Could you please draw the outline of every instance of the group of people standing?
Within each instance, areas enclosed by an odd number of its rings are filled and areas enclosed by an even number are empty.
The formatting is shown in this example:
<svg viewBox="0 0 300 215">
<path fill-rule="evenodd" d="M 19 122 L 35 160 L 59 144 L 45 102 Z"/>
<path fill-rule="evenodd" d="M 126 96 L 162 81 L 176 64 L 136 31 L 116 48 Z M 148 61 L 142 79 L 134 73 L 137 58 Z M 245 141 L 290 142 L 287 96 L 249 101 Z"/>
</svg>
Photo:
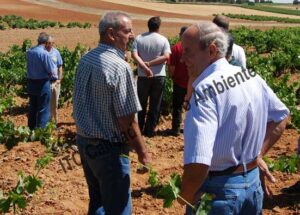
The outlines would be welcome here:
<svg viewBox="0 0 300 215">
<path fill-rule="evenodd" d="M 180 29 L 180 40 L 172 49 L 167 39 L 159 33 L 161 22 L 160 17 L 151 17 L 148 22 L 149 31 L 135 37 L 130 15 L 119 11 L 110 11 L 103 15 L 99 23 L 100 44 L 81 58 L 75 77 L 73 102 L 75 123 L 77 128 L 77 143 L 90 197 L 88 214 L 128 215 L 132 213 L 130 182 L 130 161 L 128 157 L 130 149 L 135 149 L 140 163 L 148 166 L 151 162 L 151 157 L 142 135 L 150 137 L 154 136 L 160 110 L 166 73 L 166 62 L 170 67 L 170 75 L 174 82 L 172 134 L 178 135 L 180 130 L 182 107 L 186 101 L 188 106 L 184 123 L 184 169 L 180 196 L 194 205 L 201 198 L 201 193 L 206 192 L 214 194 L 210 214 L 262 214 L 263 188 L 268 194 L 269 190 L 264 179 L 274 180 L 262 158 L 281 136 L 286 126 L 289 111 L 260 76 L 252 71 L 247 71 L 244 51 L 234 44 L 228 33 L 229 25 L 223 17 L 216 17 L 214 22 L 202 22 Z M 40 34 L 37 46 L 28 51 L 28 90 L 30 101 L 29 126 L 33 129 L 37 126 L 44 126 L 49 119 L 50 83 L 59 84 L 62 75 L 58 68 L 62 65 L 62 60 L 55 64 L 47 49 L 50 35 Z M 132 58 L 138 63 L 138 78 L 136 83 L 130 66 L 125 59 L 128 43 L 133 40 Z M 194 214 L 193 209 L 187 206 L 186 215 Z"/>
<path fill-rule="evenodd" d="M 29 102 L 28 125 L 31 130 L 39 127 L 44 128 L 49 122 L 52 117 L 54 121 L 56 125 L 58 121 L 58 116 L 57 112 L 58 102 L 60 91 L 60 87 L 62 76 L 63 69 L 62 68 L 63 63 L 62 58 L 58 50 L 53 46 L 54 42 L 54 38 L 46 33 L 43 32 L 39 34 L 37 41 L 38 44 L 32 48 L 28 51 L 26 56 L 27 64 L 27 90 L 29 98 Z"/>
</svg>

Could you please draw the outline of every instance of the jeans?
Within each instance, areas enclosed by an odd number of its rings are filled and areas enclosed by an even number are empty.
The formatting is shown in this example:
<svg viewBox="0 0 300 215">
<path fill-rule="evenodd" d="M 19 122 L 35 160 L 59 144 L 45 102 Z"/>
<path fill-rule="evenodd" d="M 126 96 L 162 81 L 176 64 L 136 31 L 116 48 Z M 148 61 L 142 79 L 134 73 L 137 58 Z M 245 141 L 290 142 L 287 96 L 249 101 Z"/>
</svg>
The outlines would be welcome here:
<svg viewBox="0 0 300 215">
<path fill-rule="evenodd" d="M 208 177 L 198 192 L 205 192 L 214 194 L 216 197 L 213 199 L 211 207 L 210 215 L 239 215 L 237 214 L 246 215 L 258 215 L 262 214 L 263 192 L 260 181 L 258 167 L 247 173 L 235 174 L 231 175 L 221 176 Z M 194 214 L 191 208 L 188 205 L 186 212 L 187 215 L 191 215 Z"/>
<path fill-rule="evenodd" d="M 130 162 L 128 158 L 120 156 L 120 154 L 129 155 L 129 148 L 124 142 L 124 146 L 113 146 L 107 150 L 107 148 L 103 145 L 106 143 L 101 143 L 100 140 L 95 141 L 91 144 L 92 139 L 85 138 L 77 134 L 77 142 L 83 168 L 88 187 L 90 200 L 89 204 L 88 215 L 130 215 L 132 212 L 131 198 L 130 183 Z"/>
<path fill-rule="evenodd" d="M 140 130 L 147 136 L 152 136 L 154 133 L 154 131 L 159 119 L 161 103 L 163 95 L 163 90 L 165 81 L 165 77 L 155 77 L 151 78 L 143 77 L 138 77 L 137 85 L 139 101 L 140 101 L 143 110 L 138 113 L 138 119 Z M 147 103 L 148 99 L 148 97 L 150 97 L 150 101 L 148 113 L 147 112 Z M 146 112 L 147 114 L 147 118 L 145 121 L 146 114 Z"/>
<path fill-rule="evenodd" d="M 28 79 L 27 86 L 29 98 L 29 104 L 28 123 L 28 127 L 32 130 L 38 127 L 42 127 L 40 128 L 46 127 L 47 124 L 50 120 L 50 99 L 51 95 L 50 86 L 50 81 L 47 79 L 36 80 Z"/>
<path fill-rule="evenodd" d="M 175 83 L 174 82 L 173 89 L 173 104 L 172 123 L 172 130 L 177 133 L 181 132 L 180 131 L 180 125 L 182 121 L 182 109 L 184 101 L 185 96 L 187 92 L 187 89 L 179 86 Z"/>
</svg>

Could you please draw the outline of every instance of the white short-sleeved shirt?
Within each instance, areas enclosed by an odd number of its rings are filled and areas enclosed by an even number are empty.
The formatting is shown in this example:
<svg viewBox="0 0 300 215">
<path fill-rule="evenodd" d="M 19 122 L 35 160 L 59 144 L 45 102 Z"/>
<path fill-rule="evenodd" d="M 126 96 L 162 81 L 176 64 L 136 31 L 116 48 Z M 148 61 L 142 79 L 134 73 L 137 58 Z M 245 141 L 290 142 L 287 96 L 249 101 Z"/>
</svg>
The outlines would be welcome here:
<svg viewBox="0 0 300 215">
<path fill-rule="evenodd" d="M 236 65 L 244 68 L 248 68 L 246 66 L 246 57 L 244 49 L 240 46 L 236 44 L 233 44 L 232 51 L 232 55 L 234 58 L 236 62 Z"/>
<path fill-rule="evenodd" d="M 166 53 L 171 53 L 170 45 L 167 39 L 163 36 L 155 32 L 147 32 L 145 33 L 137 36 L 133 43 L 133 52 L 137 52 L 140 57 L 141 57 L 143 61 L 147 62 L 152 60 Z M 166 76 L 166 74 L 165 67 L 166 63 L 163 63 L 158 65 L 152 66 L 150 68 L 152 71 L 154 76 Z M 141 77 L 146 77 L 146 76 L 143 70 L 139 67 L 138 68 L 138 76 Z"/>
<path fill-rule="evenodd" d="M 215 62 L 205 69 L 201 75 L 197 78 L 193 84 L 194 92 L 189 102 L 189 109 L 186 115 L 184 130 L 184 164 L 199 163 L 210 166 L 210 171 L 220 171 L 233 166 L 250 162 L 259 155 L 264 139 L 266 131 L 266 126 L 269 121 L 281 121 L 289 115 L 289 111 L 285 105 L 281 102 L 261 77 L 254 72 L 246 70 L 242 71 L 241 67 L 230 65 L 224 57 Z"/>
</svg>

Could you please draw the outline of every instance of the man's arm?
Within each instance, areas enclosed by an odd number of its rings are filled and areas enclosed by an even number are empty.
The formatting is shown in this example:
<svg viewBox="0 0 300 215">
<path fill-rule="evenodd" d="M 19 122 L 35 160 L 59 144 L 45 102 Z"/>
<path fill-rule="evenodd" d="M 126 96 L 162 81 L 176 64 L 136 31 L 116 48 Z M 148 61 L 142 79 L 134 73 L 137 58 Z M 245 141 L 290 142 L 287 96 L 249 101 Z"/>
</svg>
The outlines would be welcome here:
<svg viewBox="0 0 300 215">
<path fill-rule="evenodd" d="M 129 145 L 136 151 L 138 155 L 138 159 L 142 164 L 147 165 L 150 161 L 150 157 L 146 149 L 145 144 L 140 131 L 135 115 L 136 114 L 130 114 L 130 115 L 118 118 L 118 121 L 122 132 L 128 141 Z"/>
<path fill-rule="evenodd" d="M 133 50 L 132 55 L 133 58 L 144 71 L 147 77 L 153 77 L 153 74 L 151 70 L 141 58 L 138 54 L 138 53 L 134 51 Z"/>
<path fill-rule="evenodd" d="M 53 77 L 55 73 L 55 69 L 56 67 L 52 59 L 48 53 L 46 54 L 44 54 L 44 65 L 49 77 L 49 78 Z"/>
<path fill-rule="evenodd" d="M 169 53 L 167 53 L 163 54 L 163 55 L 156 58 L 148 62 L 145 62 L 145 64 L 149 67 L 157 65 L 164 63 L 169 59 L 170 55 Z"/>
<path fill-rule="evenodd" d="M 175 69 L 175 66 L 173 65 L 169 65 L 169 74 L 171 78 L 173 78 Z"/>
<path fill-rule="evenodd" d="M 181 197 L 182 197 L 189 202 L 189 203 L 194 204 L 197 199 L 197 195 L 196 195 L 198 190 L 204 182 L 208 174 L 208 172 L 209 166 L 203 164 L 193 163 L 192 164 L 188 164 L 184 166 L 184 171 L 182 181 L 181 194 L 180 192 Z M 180 201 L 178 201 L 182 204 L 186 204 L 184 202 Z"/>
<path fill-rule="evenodd" d="M 265 177 L 266 178 L 267 178 L 269 182 L 275 183 L 276 181 L 274 177 L 270 172 L 266 163 L 264 162 L 263 157 L 268 151 L 278 140 L 283 133 L 285 129 L 288 120 L 288 116 L 286 118 L 279 122 L 273 122 L 273 121 L 268 123 L 265 137 L 261 152 L 257 159 L 258 164 L 260 171 L 260 175 L 262 186 L 266 195 L 270 198 L 272 198 L 273 194 L 272 190 L 269 187 L 266 183 Z"/>
<path fill-rule="evenodd" d="M 58 79 L 56 80 L 56 84 L 60 84 L 62 79 L 62 75 L 63 71 L 62 66 L 59 66 L 58 69 Z"/>
<path fill-rule="evenodd" d="M 279 122 L 273 122 L 273 121 L 268 123 L 265 137 L 263 145 L 261 151 L 260 156 L 264 156 L 273 145 L 278 141 L 280 137 L 283 133 L 285 129 L 286 125 L 288 121 L 288 117 L 286 117 L 286 118 Z"/>
</svg>

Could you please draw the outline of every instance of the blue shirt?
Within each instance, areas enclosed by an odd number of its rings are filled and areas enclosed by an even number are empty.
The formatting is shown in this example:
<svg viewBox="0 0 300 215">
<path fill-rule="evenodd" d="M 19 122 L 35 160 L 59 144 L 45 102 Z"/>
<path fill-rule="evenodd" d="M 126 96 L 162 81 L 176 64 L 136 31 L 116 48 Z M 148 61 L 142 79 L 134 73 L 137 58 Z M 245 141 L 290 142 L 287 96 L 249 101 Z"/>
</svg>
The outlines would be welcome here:
<svg viewBox="0 0 300 215">
<path fill-rule="evenodd" d="M 120 142 L 124 141 L 119 125 L 118 118 L 130 115 L 141 110 L 132 71 L 128 63 L 124 59 L 124 52 L 121 51 L 111 46 L 103 44 L 100 45 L 82 57 L 79 63 L 75 78 L 73 102 L 74 116 L 78 134 L 85 137 L 92 138 L 99 138 L 108 140 L 111 142 Z"/>
<path fill-rule="evenodd" d="M 59 52 L 56 48 L 53 47 L 49 53 L 56 67 L 54 77 L 53 75 L 53 79 L 58 79 L 58 68 L 62 66 L 63 65 L 63 61 L 61 56 Z"/>
<path fill-rule="evenodd" d="M 52 77 L 55 73 L 55 66 L 49 54 L 46 50 L 43 45 L 37 45 L 39 46 L 32 47 L 27 53 L 27 78 L 32 79 L 48 79 Z"/>
<path fill-rule="evenodd" d="M 281 102 L 270 88 L 261 77 L 252 71 L 242 70 L 241 67 L 237 67 L 229 64 L 225 58 L 222 58 L 212 64 L 203 71 L 198 77 L 193 84 L 194 92 L 189 104 L 190 108 L 187 112 L 185 121 L 184 132 L 184 164 L 199 163 L 210 166 L 210 171 L 220 171 L 230 167 L 245 163 L 249 163 L 259 155 L 264 139 L 266 132 L 266 126 L 269 121 L 281 121 L 289 115 L 289 111 L 285 105 Z"/>
</svg>

